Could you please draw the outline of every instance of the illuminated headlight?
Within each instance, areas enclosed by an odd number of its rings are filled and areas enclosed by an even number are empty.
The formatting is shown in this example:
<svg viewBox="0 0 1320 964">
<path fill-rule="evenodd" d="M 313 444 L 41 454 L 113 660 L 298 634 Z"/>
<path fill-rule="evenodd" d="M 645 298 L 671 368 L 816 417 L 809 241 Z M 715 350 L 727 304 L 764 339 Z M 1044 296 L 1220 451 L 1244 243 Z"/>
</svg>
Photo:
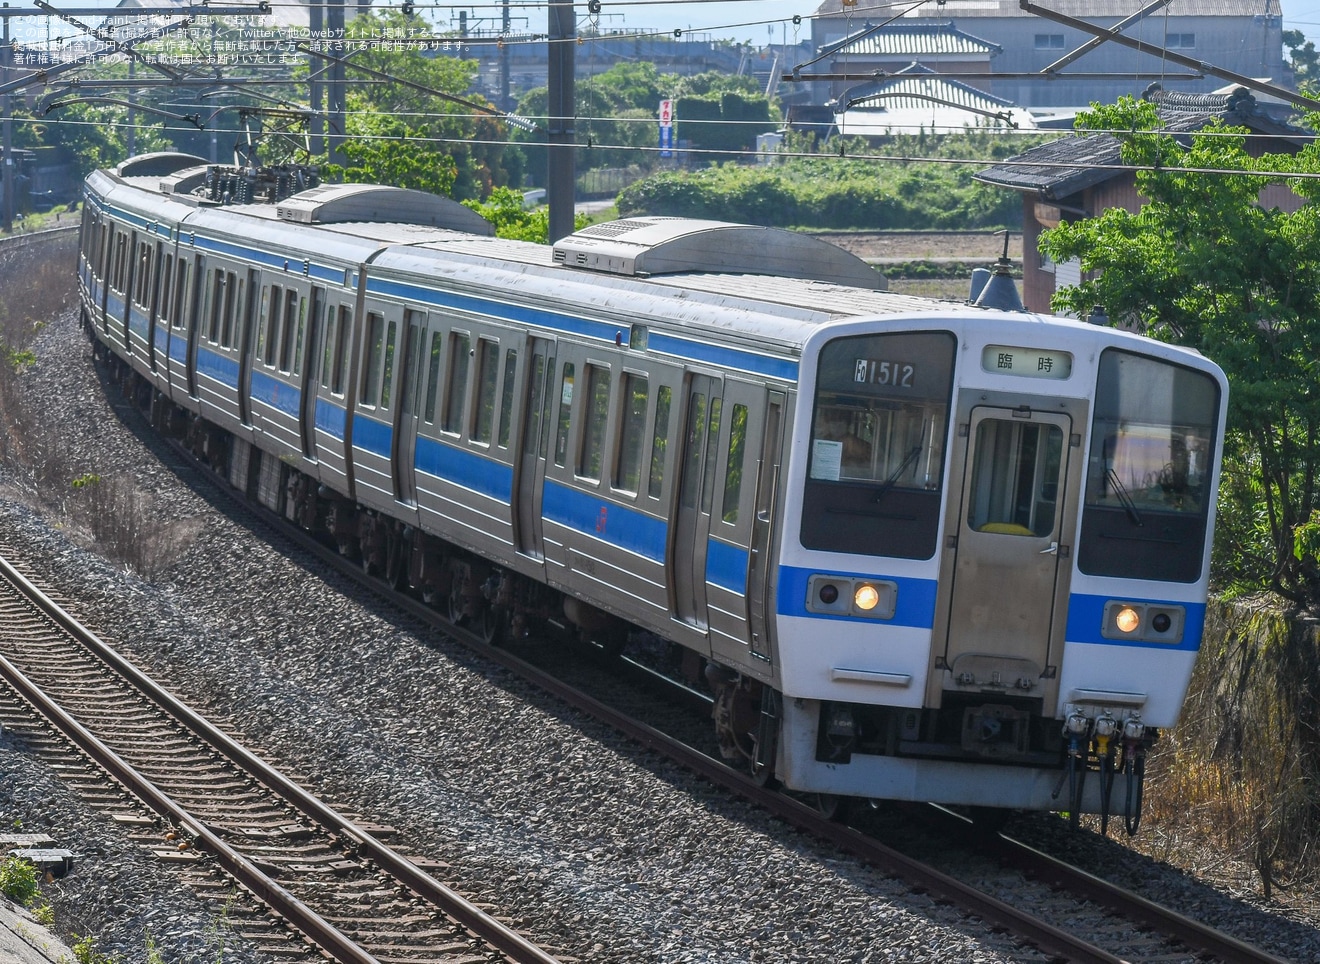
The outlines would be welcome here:
<svg viewBox="0 0 1320 964">
<path fill-rule="evenodd" d="M 1131 606 L 1123 606 L 1115 613 L 1115 624 L 1120 633 L 1127 635 L 1134 635 L 1141 626 L 1141 617 L 1139 612 Z"/>
<path fill-rule="evenodd" d="M 868 613 L 874 610 L 880 602 L 880 594 L 876 587 L 868 583 L 864 583 L 855 587 L 854 596 L 854 605 L 857 609 Z"/>
<path fill-rule="evenodd" d="M 896 608 L 897 584 L 891 581 L 818 574 L 809 578 L 806 606 L 809 613 L 884 619 L 892 618 Z"/>
<path fill-rule="evenodd" d="M 1185 610 L 1182 606 L 1111 601 L 1105 605 L 1103 621 L 1102 636 L 1107 639 L 1130 640 L 1170 644 L 1181 643 L 1185 618 Z"/>
</svg>

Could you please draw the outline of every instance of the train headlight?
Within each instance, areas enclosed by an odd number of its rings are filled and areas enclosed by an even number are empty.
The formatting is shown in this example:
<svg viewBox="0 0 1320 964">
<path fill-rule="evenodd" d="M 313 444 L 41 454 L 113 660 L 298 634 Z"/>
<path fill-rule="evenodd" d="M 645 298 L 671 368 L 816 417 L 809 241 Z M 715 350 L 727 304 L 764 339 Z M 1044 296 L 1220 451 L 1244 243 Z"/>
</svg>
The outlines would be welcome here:
<svg viewBox="0 0 1320 964">
<path fill-rule="evenodd" d="M 807 612 L 814 614 L 861 617 L 872 619 L 891 619 L 895 613 L 898 587 L 893 581 L 824 574 L 809 576 L 806 603 Z"/>
<path fill-rule="evenodd" d="M 868 584 L 862 584 L 856 587 L 854 594 L 854 604 L 856 608 L 864 612 L 869 612 L 875 609 L 880 600 L 880 595 L 875 586 Z"/>
<path fill-rule="evenodd" d="M 1126 635 L 1134 634 L 1140 626 L 1141 622 L 1140 614 L 1133 608 L 1129 606 L 1124 606 L 1115 614 L 1115 624 L 1119 631 Z"/>
<path fill-rule="evenodd" d="M 1109 601 L 1104 608 L 1102 635 L 1106 639 L 1131 640 L 1176 645 L 1182 641 L 1186 615 L 1184 607 L 1178 605 Z"/>
</svg>

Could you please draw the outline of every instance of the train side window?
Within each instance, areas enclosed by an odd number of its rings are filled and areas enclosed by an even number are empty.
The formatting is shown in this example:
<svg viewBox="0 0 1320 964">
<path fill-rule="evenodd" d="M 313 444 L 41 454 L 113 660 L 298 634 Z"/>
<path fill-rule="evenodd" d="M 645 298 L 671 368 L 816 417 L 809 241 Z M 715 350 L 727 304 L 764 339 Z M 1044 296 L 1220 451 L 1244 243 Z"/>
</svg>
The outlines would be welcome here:
<svg viewBox="0 0 1320 964">
<path fill-rule="evenodd" d="M 174 259 L 172 255 L 166 254 L 162 261 L 159 282 L 159 318 L 168 325 L 171 317 L 170 312 L 171 308 L 172 280 Z"/>
<path fill-rule="evenodd" d="M 391 407 L 393 377 L 396 354 L 397 322 L 391 320 L 388 324 L 385 344 L 380 407 L 385 410 Z"/>
<path fill-rule="evenodd" d="M 237 280 L 234 272 L 227 272 L 224 285 L 225 293 L 223 318 L 220 342 L 226 348 L 233 347 L 234 339 L 234 324 L 236 313 L 236 307 L 241 298 L 242 286 Z"/>
<path fill-rule="evenodd" d="M 268 290 L 268 297 L 263 299 L 263 314 L 262 335 L 259 339 L 259 354 L 266 366 L 274 367 L 278 334 L 278 322 L 282 297 L 282 288 L 273 284 Z"/>
<path fill-rule="evenodd" d="M 440 379 L 440 368 L 443 340 L 442 334 L 437 331 L 432 333 L 430 345 L 424 413 L 424 420 L 429 424 L 434 424 L 435 420 L 437 398 Z"/>
<path fill-rule="evenodd" d="M 149 310 L 149 303 L 152 259 L 150 243 L 140 242 L 138 249 L 138 255 L 134 288 L 134 302 L 145 310 Z"/>
<path fill-rule="evenodd" d="M 337 350 L 342 333 L 342 322 L 338 319 L 337 306 L 331 304 L 326 311 L 326 329 L 323 342 L 320 372 L 320 380 L 322 384 L 329 387 L 332 392 L 336 390 L 334 381 L 335 375 L 335 363 L 338 356 Z"/>
<path fill-rule="evenodd" d="M 295 341 L 292 362 L 292 374 L 297 375 L 301 373 L 306 325 L 306 319 L 308 307 L 308 297 L 299 297 L 298 302 L 298 310 Z"/>
<path fill-rule="evenodd" d="M 351 338 L 352 324 L 352 310 L 347 306 L 339 306 L 339 325 L 337 334 L 338 344 L 336 357 L 332 391 L 339 396 L 345 395 L 347 374 L 349 370 L 349 359 L 353 343 Z"/>
<path fill-rule="evenodd" d="M 701 506 L 704 513 L 711 513 L 716 466 L 715 461 L 716 444 L 722 428 L 721 422 L 722 412 L 722 398 L 714 397 L 710 401 L 710 410 L 705 448 L 706 457 L 702 482 L 702 493 Z"/>
<path fill-rule="evenodd" d="M 280 337 L 279 364 L 279 370 L 283 372 L 290 372 L 292 364 L 291 358 L 294 344 L 295 325 L 298 315 L 299 296 L 297 291 L 293 289 L 286 289 Z"/>
<path fill-rule="evenodd" d="M 739 504 L 741 495 L 748 415 L 747 406 L 736 403 L 733 407 L 726 458 L 726 469 L 721 516 L 723 522 L 730 525 L 736 525 L 739 517 Z"/>
<path fill-rule="evenodd" d="M 578 475 L 593 480 L 600 480 L 604 454 L 609 412 L 609 401 L 611 386 L 611 374 L 609 369 L 602 366 L 588 365 L 586 371 L 587 396 L 586 401 L 587 409 L 584 413 L 585 434 L 578 466 Z"/>
<path fill-rule="evenodd" d="M 534 352 L 531 363 L 531 369 L 528 376 L 529 382 L 526 423 L 523 427 L 524 436 L 523 449 L 524 454 L 531 455 L 536 454 L 541 432 L 541 426 L 543 415 L 542 406 L 547 368 L 545 356 Z"/>
<path fill-rule="evenodd" d="M 384 352 L 384 318 L 379 312 L 369 312 L 367 319 L 367 354 L 361 394 L 361 403 L 366 406 L 375 406 L 378 399 L 380 383 L 380 373 Z"/>
<path fill-rule="evenodd" d="M 497 443 L 501 448 L 507 448 L 510 439 L 515 380 L 517 365 L 517 350 L 511 348 L 506 350 L 500 407 L 498 436 Z"/>
<path fill-rule="evenodd" d="M 177 262 L 175 277 L 174 298 L 174 304 L 171 314 L 171 324 L 176 329 L 184 329 L 187 323 L 185 308 L 189 273 L 189 263 L 181 257 Z"/>
<path fill-rule="evenodd" d="M 575 367 L 574 363 L 564 363 L 560 383 L 559 410 L 555 438 L 554 464 L 561 467 L 566 464 L 568 448 L 568 440 L 574 391 Z"/>
<path fill-rule="evenodd" d="M 207 340 L 213 343 L 218 342 L 219 338 L 220 321 L 222 310 L 222 300 L 224 289 L 224 272 L 220 269 L 214 269 L 212 273 L 211 284 L 209 291 L 209 309 L 206 331 Z"/>
<path fill-rule="evenodd" d="M 545 370 L 548 388 L 544 394 L 541 412 L 540 448 L 539 455 L 540 459 L 546 459 L 548 454 L 549 441 L 552 425 L 551 420 L 554 402 L 553 387 L 555 383 L 554 378 L 557 360 L 554 356 L 550 356 L 547 361 Z"/>
<path fill-rule="evenodd" d="M 463 411 L 467 388 L 470 363 L 470 337 L 465 333 L 452 333 L 450 340 L 450 356 L 447 377 L 448 382 L 444 405 L 444 413 L 442 427 L 444 431 L 460 435 L 463 425 Z"/>
<path fill-rule="evenodd" d="M 656 408 L 653 426 L 651 460 L 648 483 L 648 495 L 652 498 L 659 499 L 662 495 L 667 455 L 667 444 L 670 432 L 670 414 L 672 403 L 672 387 L 665 385 L 658 387 Z"/>
<path fill-rule="evenodd" d="M 477 365 L 477 400 L 472 437 L 473 441 L 488 444 L 493 436 L 496 395 L 498 387 L 499 369 L 498 362 L 499 348 L 498 343 L 480 338 Z"/>
<path fill-rule="evenodd" d="M 622 431 L 613 485 L 620 490 L 636 493 L 639 488 L 645 429 L 645 420 L 649 399 L 649 387 L 647 378 L 639 375 L 625 374 L 622 395 Z"/>
</svg>

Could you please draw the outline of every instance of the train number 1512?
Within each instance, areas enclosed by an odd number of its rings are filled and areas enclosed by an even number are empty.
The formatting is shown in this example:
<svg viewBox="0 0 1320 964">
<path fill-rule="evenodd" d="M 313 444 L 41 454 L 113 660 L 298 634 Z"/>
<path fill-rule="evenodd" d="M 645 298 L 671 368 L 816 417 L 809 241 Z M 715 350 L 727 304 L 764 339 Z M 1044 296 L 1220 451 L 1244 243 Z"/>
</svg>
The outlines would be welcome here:
<svg viewBox="0 0 1320 964">
<path fill-rule="evenodd" d="M 855 382 L 860 383 L 901 388 L 912 388 L 915 377 L 915 365 L 907 362 L 858 359 L 855 365 Z"/>
</svg>

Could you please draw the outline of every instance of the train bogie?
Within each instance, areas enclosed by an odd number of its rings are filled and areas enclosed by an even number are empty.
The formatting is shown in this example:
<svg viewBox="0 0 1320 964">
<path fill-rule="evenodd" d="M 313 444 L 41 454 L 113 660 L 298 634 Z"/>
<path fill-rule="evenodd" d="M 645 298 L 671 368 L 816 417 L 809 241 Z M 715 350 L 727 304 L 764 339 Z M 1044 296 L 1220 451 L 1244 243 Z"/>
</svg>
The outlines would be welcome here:
<svg viewBox="0 0 1320 964">
<path fill-rule="evenodd" d="M 815 795 L 931 800 L 953 804 L 1108 812 L 1117 800 L 1139 798 L 1142 757 L 1158 730 L 1175 723 L 1201 636 L 1226 387 L 1221 372 L 1199 356 L 1105 327 L 895 296 L 856 258 L 780 231 L 673 219 L 640 219 L 587 230 L 551 248 L 492 239 L 459 213 L 380 188 L 315 189 L 271 205 L 212 205 L 173 194 L 129 165 L 90 177 L 80 270 L 85 315 L 99 344 L 192 423 L 199 447 L 240 487 L 304 527 L 322 532 L 392 585 L 405 585 L 493 641 L 549 621 L 615 649 L 631 629 L 675 645 L 712 690 L 720 746 L 757 775 Z M 120 252 L 140 255 L 139 289 Z M 176 169 L 171 184 L 201 183 L 199 173 Z"/>
</svg>

